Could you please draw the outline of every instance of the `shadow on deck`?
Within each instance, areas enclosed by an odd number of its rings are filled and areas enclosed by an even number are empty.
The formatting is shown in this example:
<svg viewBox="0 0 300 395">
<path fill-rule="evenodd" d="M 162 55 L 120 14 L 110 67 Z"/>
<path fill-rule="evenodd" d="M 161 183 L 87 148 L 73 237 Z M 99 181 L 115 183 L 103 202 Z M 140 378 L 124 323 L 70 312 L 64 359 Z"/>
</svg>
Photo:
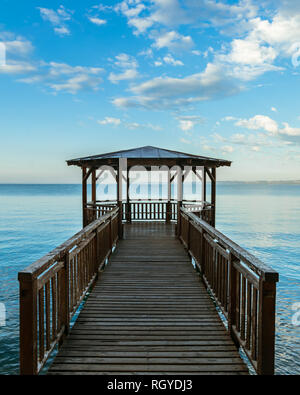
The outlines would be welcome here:
<svg viewBox="0 0 300 395">
<path fill-rule="evenodd" d="M 248 370 L 230 336 L 220 319 L 214 304 L 207 291 L 201 278 L 193 267 L 189 255 L 175 235 L 175 224 L 149 222 L 124 225 L 124 239 L 120 240 L 105 269 L 100 275 L 71 332 L 60 349 L 48 373 L 53 375 L 64 374 L 223 374 L 248 374 Z"/>
</svg>

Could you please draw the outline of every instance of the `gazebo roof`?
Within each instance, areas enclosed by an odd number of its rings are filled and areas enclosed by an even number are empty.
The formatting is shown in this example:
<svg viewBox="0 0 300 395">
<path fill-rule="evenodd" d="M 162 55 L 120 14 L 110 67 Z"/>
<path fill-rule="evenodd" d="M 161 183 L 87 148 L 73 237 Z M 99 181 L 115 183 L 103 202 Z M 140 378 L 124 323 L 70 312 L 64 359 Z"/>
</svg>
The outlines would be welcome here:
<svg viewBox="0 0 300 395">
<path fill-rule="evenodd" d="M 157 165 L 164 165 L 171 166 L 175 165 L 186 166 L 206 166 L 211 167 L 230 166 L 232 161 L 207 157 L 196 155 L 149 146 L 146 146 L 137 148 L 119 151 L 74 159 L 68 160 L 67 165 L 76 165 L 80 167 L 93 167 L 97 168 L 103 165 L 109 165 L 114 167 L 118 167 L 118 162 L 120 158 L 124 159 L 126 158 L 129 166 L 140 165 L 146 166 Z"/>
</svg>

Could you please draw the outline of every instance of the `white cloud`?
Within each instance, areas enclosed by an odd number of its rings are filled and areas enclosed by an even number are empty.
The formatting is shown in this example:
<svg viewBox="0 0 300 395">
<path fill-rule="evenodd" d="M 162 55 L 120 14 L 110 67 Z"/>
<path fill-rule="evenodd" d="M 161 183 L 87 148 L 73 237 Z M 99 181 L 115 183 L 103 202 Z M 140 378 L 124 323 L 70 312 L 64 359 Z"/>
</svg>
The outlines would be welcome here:
<svg viewBox="0 0 300 395">
<path fill-rule="evenodd" d="M 151 129 L 155 131 L 161 131 L 162 129 L 161 127 L 157 125 L 153 125 L 152 123 L 143 124 L 135 122 L 127 123 L 129 122 L 124 122 L 125 127 L 132 130 L 141 129 Z"/>
<path fill-rule="evenodd" d="M 15 35 L 14 33 L 2 31 L 1 33 L 0 31 L 0 41 L 5 47 L 7 57 L 24 57 L 30 54 L 33 50 L 33 46 L 31 42 L 25 38 L 19 35 Z"/>
<path fill-rule="evenodd" d="M 21 36 L 10 32 L 2 31 L 0 34 L 0 43 L 3 50 L 3 61 L 0 65 L 0 74 L 24 74 L 35 70 L 36 66 L 27 59 L 33 50 L 33 46 L 31 42 L 25 38 Z"/>
<path fill-rule="evenodd" d="M 223 74 L 223 70 L 214 64 L 208 64 L 205 70 L 201 73 L 195 74 L 182 78 L 160 77 L 155 78 L 134 86 L 130 88 L 134 96 L 126 98 L 118 98 L 114 100 L 114 105 L 125 107 L 131 107 L 138 106 L 157 109 L 177 107 L 191 104 L 196 102 L 213 99 L 222 96 L 228 96 L 236 93 L 241 89 L 233 81 Z"/>
<path fill-rule="evenodd" d="M 259 41 L 252 41 L 248 39 L 246 40 L 236 39 L 231 42 L 231 52 L 226 56 L 227 58 L 226 60 L 232 63 L 242 64 L 255 66 L 259 66 L 268 63 L 272 63 L 276 57 L 276 51 L 270 46 L 266 46 L 262 45 Z"/>
<path fill-rule="evenodd" d="M 135 28 L 135 33 L 138 34 L 143 33 L 154 24 L 153 20 L 147 16 L 148 17 L 140 17 L 140 15 L 146 8 L 145 4 L 144 4 L 139 1 L 125 0 L 115 6 L 115 11 L 121 13 L 128 18 L 128 25 Z"/>
<path fill-rule="evenodd" d="M 300 128 L 295 128 L 291 127 L 288 123 L 284 122 L 283 125 L 284 127 L 278 131 L 280 132 L 278 133 L 289 136 L 296 137 L 300 136 Z"/>
<path fill-rule="evenodd" d="M 182 61 L 178 60 L 176 60 L 172 57 L 173 56 L 169 54 L 167 55 L 163 58 L 164 62 L 170 65 L 175 66 L 182 66 L 184 65 Z"/>
<path fill-rule="evenodd" d="M 100 121 L 101 120 L 97 121 L 97 122 L 102 125 L 105 125 L 110 124 L 115 126 L 119 126 L 121 124 L 121 120 L 117 118 L 109 117 L 105 117 L 104 119 Z"/>
<path fill-rule="evenodd" d="M 276 121 L 267 116 L 263 115 L 255 115 L 254 117 L 247 119 L 238 119 L 235 123 L 235 125 L 241 127 L 245 128 L 249 130 L 262 130 L 266 132 L 271 136 L 280 137 L 285 140 L 298 141 L 298 137 L 300 137 L 300 128 L 291 127 L 287 122 L 283 122 L 281 128 Z"/>
<path fill-rule="evenodd" d="M 94 24 L 98 25 L 99 26 L 106 24 L 107 22 L 106 20 L 98 18 L 99 17 L 88 17 L 88 18 L 90 21 L 91 22 Z"/>
<path fill-rule="evenodd" d="M 224 153 L 231 153 L 235 150 L 234 149 L 232 146 L 226 145 L 228 146 L 223 146 L 222 149 Z"/>
<path fill-rule="evenodd" d="M 42 63 L 40 66 L 39 73 L 18 81 L 29 84 L 38 83 L 43 84 L 55 93 L 64 91 L 73 94 L 75 94 L 83 90 L 92 90 L 97 91 L 103 79 L 99 75 L 103 72 L 103 68 L 78 66 L 73 66 L 63 63 L 49 62 L 51 63 Z"/>
<path fill-rule="evenodd" d="M 186 11 L 181 6 L 179 0 L 153 0 L 154 5 L 155 5 L 153 13 L 151 15 L 151 19 L 155 22 L 167 26 L 173 26 L 179 23 L 184 24 L 188 23 L 192 20 L 188 16 Z"/>
<path fill-rule="evenodd" d="M 204 119 L 198 116 L 192 115 L 190 116 L 182 116 L 177 118 L 179 122 L 179 128 L 183 131 L 187 132 L 192 130 L 197 124 L 203 123 Z"/>
<path fill-rule="evenodd" d="M 66 25 L 66 22 L 71 20 L 73 12 L 64 8 L 65 7 L 61 5 L 55 12 L 55 10 L 46 8 L 38 7 L 38 9 L 43 20 L 50 22 L 54 29 L 55 33 L 62 36 L 71 34 L 69 29 Z"/>
<path fill-rule="evenodd" d="M 153 50 L 151 48 L 147 48 L 149 49 L 144 50 L 137 54 L 140 56 L 143 56 L 147 58 L 152 58 L 153 56 Z"/>
<path fill-rule="evenodd" d="M 114 66 L 123 70 L 119 73 L 110 72 L 108 79 L 113 83 L 116 84 L 120 81 L 127 80 L 131 80 L 136 79 L 139 75 L 138 70 L 137 72 L 138 64 L 135 58 L 124 53 L 123 53 L 116 56 L 115 59 Z"/>
<path fill-rule="evenodd" d="M 23 74 L 31 72 L 37 69 L 36 68 L 36 67 L 28 62 L 18 61 L 11 61 L 13 60 L 6 62 L 6 64 L 0 66 L 0 74 Z"/>
<path fill-rule="evenodd" d="M 184 143 L 185 144 L 191 144 L 192 142 L 191 141 L 184 138 L 180 138 L 180 142 Z"/>
<path fill-rule="evenodd" d="M 173 31 L 166 32 L 162 33 L 154 32 L 151 33 L 151 38 L 153 38 L 155 42 L 154 42 L 153 46 L 157 48 L 158 49 L 167 48 L 170 50 L 189 50 L 194 44 L 193 40 L 192 40 L 191 36 L 184 36 L 173 30 Z"/>
<path fill-rule="evenodd" d="M 154 125 L 151 123 L 142 124 L 137 122 L 132 122 L 122 121 L 121 119 L 112 117 L 106 117 L 102 120 L 96 121 L 101 125 L 109 125 L 118 126 L 122 125 L 126 128 L 131 130 L 144 129 L 151 129 L 156 131 L 160 131 L 161 127 L 157 125 Z"/>
<path fill-rule="evenodd" d="M 270 117 L 262 115 L 257 115 L 249 119 L 241 119 L 239 120 L 235 123 L 237 126 L 244 127 L 251 130 L 264 130 L 270 133 L 274 134 L 278 132 L 278 126 L 277 122 L 270 118 Z"/>
<path fill-rule="evenodd" d="M 111 72 L 108 78 L 112 83 L 116 84 L 120 81 L 125 80 L 132 80 L 137 78 L 138 77 L 138 73 L 136 69 L 128 69 L 121 73 L 117 74 Z"/>
<path fill-rule="evenodd" d="M 137 68 L 138 66 L 137 62 L 134 57 L 131 56 L 125 53 L 121 53 L 123 54 L 120 54 L 115 57 L 116 61 L 115 60 L 115 65 L 121 68 Z"/>
<path fill-rule="evenodd" d="M 185 64 L 182 61 L 174 59 L 172 55 L 170 54 L 166 54 L 168 55 L 164 56 L 162 60 L 160 59 L 155 61 L 154 64 L 156 66 L 162 66 L 163 64 L 164 63 L 168 65 L 175 66 L 182 66 Z"/>
<path fill-rule="evenodd" d="M 195 125 L 193 121 L 188 119 L 186 120 L 179 120 L 180 125 L 178 126 L 184 131 L 188 131 L 194 128 L 194 124 Z"/>
<path fill-rule="evenodd" d="M 82 74 L 74 76 L 68 79 L 64 82 L 56 83 L 50 83 L 49 86 L 50 87 L 55 91 L 59 92 L 64 91 L 72 94 L 76 94 L 79 91 L 88 89 L 97 90 L 99 85 L 102 81 L 102 79 L 95 77 L 91 77 L 90 75 L 86 74 Z"/>
<path fill-rule="evenodd" d="M 230 76 L 246 81 L 251 80 L 269 71 L 276 71 L 283 70 L 282 68 L 274 65 L 273 63 L 277 56 L 277 51 L 269 45 L 264 45 L 257 40 L 248 38 L 243 40 L 239 39 L 234 39 L 231 43 L 229 52 L 225 53 L 215 53 L 214 63 L 222 65 L 225 72 Z"/>
<path fill-rule="evenodd" d="M 59 35 L 63 36 L 65 35 L 69 35 L 70 33 L 70 31 L 68 27 L 64 26 L 60 27 L 54 27 L 54 32 Z"/>
</svg>

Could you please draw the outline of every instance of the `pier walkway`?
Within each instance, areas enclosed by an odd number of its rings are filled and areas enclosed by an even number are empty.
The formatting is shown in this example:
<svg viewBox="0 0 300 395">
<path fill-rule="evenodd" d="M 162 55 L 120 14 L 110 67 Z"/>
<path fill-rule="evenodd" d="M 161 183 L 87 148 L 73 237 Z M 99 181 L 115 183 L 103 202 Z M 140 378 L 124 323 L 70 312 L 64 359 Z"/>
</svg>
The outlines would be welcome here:
<svg viewBox="0 0 300 395">
<path fill-rule="evenodd" d="M 231 161 L 186 153 L 149 146 L 67 160 L 68 165 L 82 168 L 82 210 L 83 228 L 69 239 L 18 273 L 20 302 L 20 375 L 36 375 L 44 371 L 48 360 L 59 349 L 47 374 L 248 374 L 248 362 L 259 375 L 274 375 L 275 353 L 276 285 L 280 277 L 277 272 L 215 228 L 217 168 L 231 166 Z M 113 200 L 104 199 L 106 192 L 97 197 L 97 184 L 112 177 L 115 182 L 116 194 Z M 138 176 L 150 180 L 147 190 L 136 192 L 140 199 L 132 199 L 131 183 L 138 180 Z M 192 200 L 186 200 L 184 183 L 192 181 Z M 240 356 L 240 349 L 248 361 L 247 366 Z M 154 180 L 160 180 L 153 190 L 152 175 Z"/>
<path fill-rule="evenodd" d="M 175 235 L 175 225 L 158 222 L 142 222 L 124 225 L 124 239 L 119 241 L 106 266 L 99 276 L 78 318 L 69 335 L 64 342 L 47 374 L 172 374 L 248 374 L 248 370 L 230 336 L 218 315 L 214 302 L 208 293 L 201 278 L 191 263 L 191 259 L 183 245 Z"/>
</svg>

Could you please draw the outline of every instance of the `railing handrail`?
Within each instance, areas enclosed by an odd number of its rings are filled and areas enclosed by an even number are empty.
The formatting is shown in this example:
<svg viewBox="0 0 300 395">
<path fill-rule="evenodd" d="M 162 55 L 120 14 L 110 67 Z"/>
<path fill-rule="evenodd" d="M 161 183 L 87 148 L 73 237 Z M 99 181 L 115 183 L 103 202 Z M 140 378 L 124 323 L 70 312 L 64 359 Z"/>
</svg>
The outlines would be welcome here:
<svg viewBox="0 0 300 395">
<path fill-rule="evenodd" d="M 146 198 L 144 199 L 131 199 L 130 198 L 129 203 L 140 202 L 169 202 L 178 203 L 177 199 L 171 198 L 173 199 L 168 200 L 168 198 L 162 198 L 152 199 Z M 106 204 L 108 203 L 113 204 L 117 204 L 117 200 L 115 199 L 110 199 L 106 200 L 101 200 L 91 201 L 87 202 L 87 205 L 98 204 Z M 191 203 L 201 203 L 205 206 L 212 206 L 212 204 L 208 202 L 200 200 L 194 199 L 185 199 L 181 202 L 186 203 L 184 202 Z M 123 203 L 127 203 L 127 201 L 125 198 L 121 200 Z"/>
<path fill-rule="evenodd" d="M 119 206 L 92 222 L 62 244 L 18 274 L 20 286 L 20 374 L 38 374 L 57 345 L 61 345 L 69 332 L 71 320 L 90 288 L 97 279 L 99 270 L 104 267 L 107 259 L 112 252 L 121 234 Z"/>
<path fill-rule="evenodd" d="M 231 240 L 205 221 L 186 209 L 181 208 L 178 217 L 177 234 L 193 259 L 197 270 L 200 272 L 205 284 L 218 307 L 227 321 L 227 329 L 238 348 L 241 345 L 249 360 L 258 374 L 274 374 L 274 366 L 276 299 L 276 284 L 279 279 L 277 272 Z"/>
<path fill-rule="evenodd" d="M 118 212 L 120 208 L 117 207 L 111 211 L 95 221 L 88 225 L 59 246 L 54 249 L 50 252 L 30 265 L 26 268 L 18 273 L 18 278 L 23 277 L 29 277 L 33 279 L 37 278 L 40 274 L 46 270 L 56 261 L 63 258 L 63 256 L 82 240 L 85 238 L 102 224 L 112 217 L 114 217 Z"/>
<path fill-rule="evenodd" d="M 262 262 L 262 261 L 234 242 L 222 233 L 194 214 L 188 211 L 182 207 L 181 210 L 185 215 L 192 219 L 195 224 L 197 224 L 213 237 L 223 244 L 235 257 L 239 259 L 244 263 L 248 265 L 256 274 L 262 277 L 266 281 L 279 282 L 279 273 L 269 266 Z"/>
</svg>

